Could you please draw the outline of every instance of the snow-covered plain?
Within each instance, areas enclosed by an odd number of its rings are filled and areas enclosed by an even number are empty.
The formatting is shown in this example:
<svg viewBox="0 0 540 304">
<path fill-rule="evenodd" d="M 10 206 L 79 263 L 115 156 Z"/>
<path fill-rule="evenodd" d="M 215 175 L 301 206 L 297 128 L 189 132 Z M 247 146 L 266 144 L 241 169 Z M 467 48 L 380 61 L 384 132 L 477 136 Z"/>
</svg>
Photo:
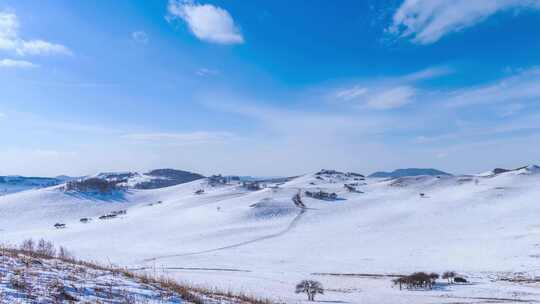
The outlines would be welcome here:
<svg viewBox="0 0 540 304">
<path fill-rule="evenodd" d="M 211 186 L 206 179 L 170 187 L 150 190 L 130 190 L 102 196 L 64 192 L 58 187 L 25 191 L 0 197 L 0 241 L 15 244 L 26 238 L 44 238 L 68 247 L 80 258 L 115 263 L 137 269 L 157 271 L 180 280 L 203 286 L 243 292 L 284 302 L 293 303 L 303 300 L 305 296 L 294 294 L 294 284 L 302 279 L 313 278 L 321 281 L 328 291 L 319 300 L 355 303 L 476 303 L 491 301 L 504 303 L 516 300 L 540 301 L 540 283 L 533 282 L 540 271 L 540 172 L 538 167 L 531 166 L 518 170 L 497 174 L 483 174 L 475 176 L 427 176 L 405 177 L 391 180 L 375 179 L 358 180 L 358 176 L 341 174 L 305 175 L 281 185 L 250 192 L 237 185 Z M 452 269 L 468 278 L 471 284 L 448 286 L 441 280 L 434 290 L 401 291 L 391 285 L 392 278 L 381 275 L 406 274 L 416 271 L 442 272 Z M 332 201 L 301 197 L 307 208 L 296 207 L 291 199 L 300 190 L 336 192 L 340 199 Z M 112 219 L 98 220 L 100 215 L 119 210 L 127 210 L 127 214 Z M 502 280 L 519 276 L 530 280 L 518 283 Z M 348 192 L 343 184 L 356 184 L 357 192 Z M 54 229 L 53 224 L 66 223 L 66 229 Z M 79 218 L 93 218 L 89 223 L 80 223 Z M 206 192 L 198 196 L 193 192 L 203 188 Z"/>
</svg>

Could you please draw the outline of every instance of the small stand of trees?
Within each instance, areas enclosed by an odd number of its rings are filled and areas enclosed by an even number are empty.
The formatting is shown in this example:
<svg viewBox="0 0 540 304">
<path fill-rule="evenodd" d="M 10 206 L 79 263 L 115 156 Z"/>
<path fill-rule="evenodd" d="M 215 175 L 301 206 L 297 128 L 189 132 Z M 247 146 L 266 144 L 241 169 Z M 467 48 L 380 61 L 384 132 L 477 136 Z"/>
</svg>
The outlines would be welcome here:
<svg viewBox="0 0 540 304">
<path fill-rule="evenodd" d="M 400 291 L 404 286 L 408 289 L 421 288 L 425 288 L 432 289 L 436 281 L 440 276 L 436 273 L 416 272 L 410 275 L 401 277 L 394 280 L 393 281 L 395 285 L 399 285 Z"/>
<path fill-rule="evenodd" d="M 407 276 L 403 276 L 393 280 L 394 285 L 399 285 L 400 290 L 404 287 L 408 288 L 406 289 L 425 288 L 432 289 L 436 282 L 440 277 L 437 273 L 416 272 L 412 274 Z M 448 284 L 461 283 L 467 283 L 466 279 L 457 275 L 455 271 L 447 271 L 443 273 L 441 278 L 447 280 Z"/>
<path fill-rule="evenodd" d="M 116 190 L 120 190 L 121 188 L 118 184 L 125 181 L 119 180 L 108 180 L 100 178 L 89 178 L 87 179 L 72 181 L 67 182 L 65 186 L 65 191 L 91 192 L 96 192 L 104 194 L 106 193 L 110 193 Z"/>
<path fill-rule="evenodd" d="M 312 280 L 304 280 L 302 281 L 296 285 L 296 293 L 306 293 L 307 296 L 309 301 L 314 301 L 317 294 L 324 294 L 324 291 L 323 286 L 320 282 Z"/>
<path fill-rule="evenodd" d="M 323 200 L 337 200 L 338 197 L 336 193 L 329 193 L 322 191 L 313 192 L 309 191 L 305 191 L 305 195 L 312 198 Z"/>
</svg>

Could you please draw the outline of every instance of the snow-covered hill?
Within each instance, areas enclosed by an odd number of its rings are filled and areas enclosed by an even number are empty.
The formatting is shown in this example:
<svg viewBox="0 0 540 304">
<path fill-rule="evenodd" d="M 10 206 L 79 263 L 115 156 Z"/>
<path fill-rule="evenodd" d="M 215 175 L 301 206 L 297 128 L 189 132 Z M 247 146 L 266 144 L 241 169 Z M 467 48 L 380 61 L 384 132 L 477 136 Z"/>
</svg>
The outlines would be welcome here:
<svg viewBox="0 0 540 304">
<path fill-rule="evenodd" d="M 171 169 L 156 169 L 146 173 L 132 172 L 118 172 L 100 173 L 93 177 L 100 178 L 111 181 L 119 181 L 121 185 L 137 189 L 153 189 L 167 187 L 176 185 L 204 178 L 204 176 L 199 174 L 186 171 Z"/>
<path fill-rule="evenodd" d="M 452 175 L 441 170 L 433 169 L 409 168 L 407 169 L 397 169 L 391 172 L 387 172 L 379 171 L 371 174 L 369 177 L 378 178 L 394 178 L 412 176 L 420 176 L 424 175 L 437 176 L 445 176 Z"/>
<path fill-rule="evenodd" d="M 455 302 L 462 297 L 512 298 L 512 292 L 527 292 L 522 297 L 540 299 L 536 291 L 519 289 L 517 285 L 499 292 L 500 283 L 490 283 L 493 278 L 521 272 L 533 278 L 537 275 L 540 253 L 540 203 L 540 170 L 534 165 L 498 174 L 471 176 L 416 176 L 385 180 L 364 177 L 360 174 L 327 170 L 301 176 L 285 183 L 269 184 L 259 191 L 251 191 L 240 183 L 222 184 L 202 179 L 174 186 L 151 190 L 131 189 L 108 196 L 97 196 L 65 192 L 56 187 L 11 194 L 0 198 L 0 236 L 4 241 L 15 242 L 30 237 L 48 239 L 72 249 L 79 257 L 137 267 L 158 267 L 169 275 L 199 284 L 246 292 L 290 302 L 303 298 L 290 290 L 298 280 L 312 277 L 322 281 L 330 290 L 325 297 L 329 300 L 370 303 L 394 303 L 409 299 L 415 303 L 434 302 Z M 391 281 L 364 277 L 360 274 L 403 274 L 419 270 L 436 271 L 455 270 L 467 276 L 477 284 L 471 287 L 447 287 L 424 294 L 401 292 L 391 288 Z M 98 217 L 115 212 L 120 215 L 104 219 Z M 65 229 L 55 229 L 54 223 L 67 224 Z M 291 198 L 300 193 L 301 205 Z M 81 223 L 80 218 L 91 218 L 89 222 Z M 343 277 L 337 274 L 357 274 Z M 315 273 L 335 274 L 322 276 Z"/>
</svg>

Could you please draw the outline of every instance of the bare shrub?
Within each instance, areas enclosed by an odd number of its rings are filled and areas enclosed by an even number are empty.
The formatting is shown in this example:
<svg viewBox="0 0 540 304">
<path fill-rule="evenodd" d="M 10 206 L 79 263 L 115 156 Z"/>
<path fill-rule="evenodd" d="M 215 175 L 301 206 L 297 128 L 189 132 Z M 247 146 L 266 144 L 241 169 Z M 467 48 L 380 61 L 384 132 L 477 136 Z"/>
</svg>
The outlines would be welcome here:
<svg viewBox="0 0 540 304">
<path fill-rule="evenodd" d="M 42 256 L 49 257 L 55 257 L 56 255 L 56 251 L 55 247 L 53 243 L 49 241 L 45 241 L 44 239 L 40 239 L 37 244 L 35 251 L 37 254 Z"/>
<path fill-rule="evenodd" d="M 10 279 L 10 283 L 11 287 L 17 290 L 26 292 L 30 287 L 30 285 L 28 282 L 24 273 L 15 273 Z"/>
<path fill-rule="evenodd" d="M 66 290 L 64 283 L 57 279 L 48 284 L 47 287 L 53 299 L 54 303 L 64 303 L 64 301 L 68 301 L 70 303 L 79 301 L 78 300 L 78 299 L 68 293 Z"/>
<path fill-rule="evenodd" d="M 33 239 L 27 239 L 23 241 L 20 247 L 21 251 L 28 253 L 33 253 L 35 250 L 35 243 Z"/>
</svg>

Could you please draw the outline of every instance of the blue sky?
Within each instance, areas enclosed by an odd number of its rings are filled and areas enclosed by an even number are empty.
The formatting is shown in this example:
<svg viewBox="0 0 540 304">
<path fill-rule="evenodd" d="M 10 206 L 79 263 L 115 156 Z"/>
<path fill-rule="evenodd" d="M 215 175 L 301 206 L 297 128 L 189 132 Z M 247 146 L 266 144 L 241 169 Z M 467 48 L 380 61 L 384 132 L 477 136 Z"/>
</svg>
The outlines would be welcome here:
<svg viewBox="0 0 540 304">
<path fill-rule="evenodd" d="M 143 170 L 160 167 L 173 167 L 207 173 L 270 175 L 298 174 L 325 168 L 367 172 L 404 167 L 434 167 L 456 173 L 473 173 L 497 167 L 514 167 L 540 161 L 540 0 L 459 0 L 451 2 L 443 0 L 303 1 L 184 1 L 180 0 L 132 1 L 46 1 L 2 0 L 0 10 L 0 174 L 49 175 L 65 174 L 78 175 L 115 170 Z"/>
</svg>

